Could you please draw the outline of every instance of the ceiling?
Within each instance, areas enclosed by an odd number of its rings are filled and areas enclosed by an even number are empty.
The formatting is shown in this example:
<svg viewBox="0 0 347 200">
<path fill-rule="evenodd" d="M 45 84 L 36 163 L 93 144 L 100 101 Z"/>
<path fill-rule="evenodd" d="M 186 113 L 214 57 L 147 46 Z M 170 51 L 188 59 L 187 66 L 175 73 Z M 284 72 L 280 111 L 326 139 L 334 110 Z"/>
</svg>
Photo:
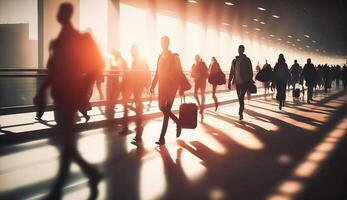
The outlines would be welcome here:
<svg viewBox="0 0 347 200">
<path fill-rule="evenodd" d="M 347 58 L 347 0 L 169 0 L 149 0 L 145 1 L 131 0 L 120 0 L 140 7 L 146 5 L 150 8 L 169 15 L 179 16 L 182 20 L 189 21 L 194 21 L 203 25 L 212 26 L 223 29 L 228 29 L 232 34 L 239 31 L 239 34 L 249 34 L 249 36 L 280 44 L 294 49 L 332 56 Z"/>
<path fill-rule="evenodd" d="M 238 18 L 240 25 L 244 30 L 268 39 L 275 40 L 285 45 L 306 50 L 324 54 L 335 55 L 347 57 L 347 1 L 341 0 L 247 0 L 213 1 L 209 2 L 216 2 L 224 4 L 230 2 L 235 5 L 229 6 L 227 9 L 229 21 L 233 22 L 232 18 Z M 280 18 L 276 18 L 273 15 L 276 15 Z M 265 25 L 260 23 L 265 21 Z M 243 25 L 248 27 L 243 27 Z"/>
<path fill-rule="evenodd" d="M 281 42 L 285 43 L 288 45 L 304 48 L 307 50 L 319 52 L 326 54 L 345 56 L 347 55 L 347 1 L 341 0 L 234 0 L 233 3 L 235 8 L 230 8 L 230 12 L 234 9 L 242 10 L 239 12 L 235 12 L 240 16 L 249 15 L 248 22 L 243 23 L 252 23 L 249 21 L 253 21 L 251 27 L 259 27 L 265 32 L 260 34 L 265 36 L 274 35 L 276 39 L 281 38 Z M 253 20 L 255 19 L 266 22 L 265 26 Z M 267 9 L 264 11 L 259 10 L 258 7 Z M 276 15 L 280 18 L 275 18 L 271 15 Z"/>
</svg>

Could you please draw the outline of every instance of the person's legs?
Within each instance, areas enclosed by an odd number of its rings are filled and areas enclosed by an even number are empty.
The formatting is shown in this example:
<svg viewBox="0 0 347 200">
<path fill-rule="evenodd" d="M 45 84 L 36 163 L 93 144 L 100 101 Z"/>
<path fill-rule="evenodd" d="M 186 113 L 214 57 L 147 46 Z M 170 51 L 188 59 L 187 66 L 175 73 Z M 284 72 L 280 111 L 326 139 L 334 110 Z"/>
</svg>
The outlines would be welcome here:
<svg viewBox="0 0 347 200">
<path fill-rule="evenodd" d="M 106 115 L 107 118 L 113 118 L 114 116 L 115 110 L 114 112 L 116 101 L 116 94 L 117 90 L 116 86 L 117 82 L 116 81 L 116 77 L 112 76 L 110 76 L 109 78 L 108 76 L 106 88 L 107 88 L 106 96 L 107 98 Z"/>
<path fill-rule="evenodd" d="M 197 81 L 195 81 L 194 88 L 194 96 L 197 102 L 198 106 L 200 106 L 201 105 L 199 99 L 198 95 L 198 91 L 200 88 L 200 83 Z"/>
<path fill-rule="evenodd" d="M 312 86 L 308 88 L 308 97 L 311 101 L 313 97 L 313 87 Z"/>
<path fill-rule="evenodd" d="M 202 120 L 204 118 L 203 114 L 205 107 L 205 97 L 206 85 L 206 81 L 202 82 L 201 85 L 200 89 L 201 95 L 201 103 L 200 112 Z"/>
<path fill-rule="evenodd" d="M 244 103 L 244 98 L 247 91 L 247 87 L 244 83 L 243 85 L 236 85 L 237 92 L 238 96 L 239 104 L 240 108 L 239 106 L 239 115 L 241 121 L 243 119 Z"/>
<path fill-rule="evenodd" d="M 128 127 L 129 120 L 128 117 L 128 112 L 129 108 L 128 104 L 130 100 L 131 92 L 132 94 L 131 89 L 123 89 L 122 94 L 122 100 L 123 110 L 124 108 L 123 114 L 122 125 L 123 129 L 121 133 L 123 134 L 127 134 L 129 130 Z"/>
<path fill-rule="evenodd" d="M 313 87 L 311 86 L 307 86 L 307 91 L 308 89 L 307 94 L 307 103 L 310 103 L 311 97 L 311 92 L 313 92 Z"/>
<path fill-rule="evenodd" d="M 281 84 L 279 83 L 276 84 L 277 96 L 276 94 L 277 97 L 278 102 L 279 100 L 279 108 L 281 111 L 282 105 L 282 91 Z"/>
<path fill-rule="evenodd" d="M 73 125 L 75 120 L 75 116 L 72 112 L 68 112 L 59 110 L 55 110 L 54 113 L 54 117 L 57 124 L 56 130 L 55 137 L 58 141 L 54 141 L 59 143 L 57 148 L 60 150 L 59 169 L 56 180 L 50 193 L 48 199 L 60 199 L 62 194 L 61 193 L 63 186 L 66 181 L 69 171 L 73 156 L 72 155 L 72 147 L 73 143 L 68 137 L 73 134 Z"/>
<path fill-rule="evenodd" d="M 141 98 L 142 97 L 143 89 L 141 88 L 136 88 L 134 91 L 134 98 L 136 109 L 136 135 L 135 139 L 137 140 L 141 140 L 143 128 L 142 126 L 143 114 L 143 106 Z"/>
<path fill-rule="evenodd" d="M 96 81 L 96 85 L 99 95 L 99 99 L 102 100 L 104 99 L 104 95 L 101 87 L 102 82 L 98 81 Z"/>
<path fill-rule="evenodd" d="M 285 106 L 286 96 L 286 83 L 284 83 L 283 88 L 283 97 L 282 106 L 284 107 Z"/>
<path fill-rule="evenodd" d="M 215 105 L 215 111 L 217 111 L 218 107 L 218 100 L 216 96 L 216 92 L 217 84 L 213 84 L 212 87 L 212 95 Z"/>
<path fill-rule="evenodd" d="M 167 130 L 169 117 L 169 114 L 167 106 L 167 97 L 164 97 L 159 95 L 158 104 L 159 102 L 159 108 L 163 114 L 163 121 L 161 130 L 160 137 L 158 142 L 164 142 L 165 144 L 165 135 Z"/>
</svg>

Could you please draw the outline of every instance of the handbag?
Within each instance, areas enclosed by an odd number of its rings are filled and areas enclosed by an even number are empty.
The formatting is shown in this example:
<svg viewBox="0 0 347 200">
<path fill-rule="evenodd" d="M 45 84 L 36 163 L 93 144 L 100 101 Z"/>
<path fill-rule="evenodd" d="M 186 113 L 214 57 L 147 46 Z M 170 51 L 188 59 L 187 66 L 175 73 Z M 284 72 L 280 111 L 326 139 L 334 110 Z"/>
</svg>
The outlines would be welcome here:
<svg viewBox="0 0 347 200">
<path fill-rule="evenodd" d="M 220 70 L 217 74 L 217 83 L 218 85 L 222 85 L 226 84 L 226 78 L 225 74 L 221 71 Z"/>
<path fill-rule="evenodd" d="M 253 82 L 249 84 L 248 91 L 253 94 L 256 94 L 257 92 L 257 87 L 256 86 Z"/>
</svg>

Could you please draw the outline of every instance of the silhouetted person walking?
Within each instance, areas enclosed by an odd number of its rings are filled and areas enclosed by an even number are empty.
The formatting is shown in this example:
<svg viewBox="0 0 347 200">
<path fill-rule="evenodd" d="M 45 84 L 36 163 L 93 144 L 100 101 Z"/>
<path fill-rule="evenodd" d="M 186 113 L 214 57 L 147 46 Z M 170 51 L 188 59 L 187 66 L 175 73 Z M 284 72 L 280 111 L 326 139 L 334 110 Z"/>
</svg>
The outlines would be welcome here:
<svg viewBox="0 0 347 200">
<path fill-rule="evenodd" d="M 324 90 L 326 94 L 328 91 L 329 88 L 330 90 L 331 86 L 331 70 L 330 68 L 326 63 L 323 68 L 322 73 L 324 85 Z"/>
<path fill-rule="evenodd" d="M 116 101 L 119 100 L 120 96 L 123 95 L 123 81 L 126 74 L 129 70 L 129 68 L 126 62 L 119 51 L 117 50 L 113 50 L 112 54 L 113 54 L 114 58 L 110 63 L 110 70 L 111 74 L 109 76 L 107 80 L 107 89 L 106 87 L 107 93 L 106 118 L 114 118 Z M 124 130 L 125 133 L 129 130 Z"/>
<path fill-rule="evenodd" d="M 347 85 L 347 67 L 345 64 L 342 69 L 342 79 L 343 83 L 344 91 L 346 91 Z"/>
<path fill-rule="evenodd" d="M 211 63 L 209 66 L 209 77 L 208 79 L 210 84 L 212 84 L 212 97 L 214 101 L 215 105 L 215 111 L 217 111 L 219 104 L 216 94 L 216 90 L 218 85 L 220 84 L 221 80 L 220 73 L 221 75 L 222 71 L 218 62 L 216 58 L 214 57 L 212 57 Z M 223 80 L 225 81 L 225 79 Z M 223 83 L 225 84 L 225 82 Z"/>
<path fill-rule="evenodd" d="M 265 63 L 262 69 L 262 70 L 266 71 L 266 73 L 268 77 L 269 80 L 273 79 L 272 78 L 272 68 L 270 64 L 269 65 L 267 60 L 265 60 Z M 264 96 L 266 99 L 267 93 L 269 93 L 270 85 L 270 81 L 266 81 L 268 82 L 263 82 L 264 90 Z"/>
<path fill-rule="evenodd" d="M 305 79 L 305 83 L 308 89 L 307 94 L 307 103 L 311 103 L 309 102 L 313 100 L 313 89 L 316 83 L 317 76 L 317 72 L 314 66 L 311 62 L 311 59 L 309 58 L 308 57 L 307 62 L 304 67 L 301 76 Z"/>
<path fill-rule="evenodd" d="M 132 142 L 131 143 L 135 145 L 143 144 L 142 143 L 142 135 L 143 129 L 142 125 L 143 117 L 143 111 L 142 94 L 145 86 L 148 79 L 148 74 L 150 77 L 149 69 L 148 65 L 145 59 L 140 55 L 138 47 L 139 46 L 133 45 L 131 49 L 131 54 L 133 58 L 132 64 L 131 67 L 130 76 L 131 80 L 128 88 L 127 89 L 131 90 L 135 104 L 136 110 L 135 108 L 136 116 L 136 135 Z"/>
<path fill-rule="evenodd" d="M 282 110 L 282 107 L 285 106 L 286 94 L 286 85 L 290 79 L 290 72 L 288 68 L 288 66 L 285 61 L 284 55 L 282 54 L 280 54 L 278 58 L 278 60 L 275 66 L 274 67 L 274 81 L 276 85 L 276 87 L 277 93 L 276 98 L 279 102 L 279 109 Z"/>
<path fill-rule="evenodd" d="M 194 81 L 194 96 L 198 104 L 200 111 L 201 119 L 203 119 L 203 114 L 205 103 L 205 102 L 206 82 L 208 77 L 208 69 L 205 63 L 200 57 L 201 56 L 197 55 L 195 57 L 195 62 L 192 67 L 191 72 L 191 76 L 193 77 Z M 201 100 L 200 102 L 198 94 L 200 90 Z"/>
<path fill-rule="evenodd" d="M 238 48 L 238 50 L 239 56 L 235 56 L 237 57 L 232 61 L 232 63 L 229 76 L 228 85 L 229 91 L 231 88 L 231 84 L 236 84 L 236 89 L 238 97 L 240 107 L 239 108 L 239 120 L 243 120 L 244 101 L 244 97 L 248 89 L 253 82 L 253 73 L 251 60 L 244 54 L 245 48 L 242 44 Z"/>
<path fill-rule="evenodd" d="M 291 78 L 291 82 L 293 89 L 295 89 L 295 85 L 299 83 L 300 81 L 300 76 L 302 72 L 302 67 L 298 64 L 297 60 L 294 60 L 294 64 L 291 66 L 290 70 Z"/>
<path fill-rule="evenodd" d="M 50 58 L 48 69 L 48 75 L 44 85 L 41 87 L 39 92 L 35 98 L 35 102 L 40 102 L 46 89 L 50 86 L 55 108 L 54 113 L 55 119 L 57 123 L 57 132 L 55 136 L 58 142 L 61 142 L 60 149 L 60 165 L 57 179 L 51 192 L 48 199 L 60 199 L 63 185 L 66 180 L 72 161 L 75 161 L 89 178 L 89 186 L 91 190 L 90 199 L 95 199 L 98 193 L 97 185 L 101 178 L 100 173 L 91 165 L 83 159 L 77 150 L 77 132 L 75 122 L 77 111 L 81 104 L 88 101 L 90 91 L 93 86 L 98 75 L 102 69 L 103 65 L 102 58 L 92 37 L 88 34 L 80 34 L 72 25 L 70 20 L 74 9 L 70 3 L 63 3 L 60 6 L 57 18 L 62 27 L 58 37 L 52 43 L 52 54 Z"/>
<path fill-rule="evenodd" d="M 159 108 L 163 112 L 164 116 L 162 128 L 159 140 L 155 144 L 161 145 L 165 144 L 165 136 L 167 129 L 169 117 L 176 123 L 177 128 L 176 132 L 176 136 L 179 137 L 181 133 L 181 126 L 179 120 L 171 111 L 172 106 L 177 92 L 185 78 L 185 76 L 182 69 L 180 60 L 178 54 L 173 53 L 169 50 L 170 38 L 164 35 L 161 39 L 162 52 L 158 59 L 156 73 L 152 82 L 150 91 L 153 93 L 156 86 L 157 82 L 159 82 L 158 94 Z"/>
</svg>

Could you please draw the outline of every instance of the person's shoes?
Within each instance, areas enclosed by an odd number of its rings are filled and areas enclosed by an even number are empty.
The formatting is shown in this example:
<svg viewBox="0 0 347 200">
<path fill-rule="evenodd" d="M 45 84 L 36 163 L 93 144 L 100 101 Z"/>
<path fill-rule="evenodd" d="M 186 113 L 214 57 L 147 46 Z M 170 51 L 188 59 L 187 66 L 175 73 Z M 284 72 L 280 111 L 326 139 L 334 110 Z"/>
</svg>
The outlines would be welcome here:
<svg viewBox="0 0 347 200">
<path fill-rule="evenodd" d="M 87 123 L 90 119 L 91 117 L 88 115 L 86 115 L 85 118 L 86 119 L 85 123 Z"/>
<path fill-rule="evenodd" d="M 216 103 L 215 106 L 215 111 L 217 111 L 219 104 L 220 103 Z"/>
<path fill-rule="evenodd" d="M 307 104 L 310 104 L 310 100 L 307 100 Z"/>
<path fill-rule="evenodd" d="M 239 120 L 243 120 L 243 114 L 240 114 L 239 116 Z"/>
<path fill-rule="evenodd" d="M 279 110 L 282 110 L 282 105 L 280 105 L 279 108 Z"/>
<path fill-rule="evenodd" d="M 180 137 L 182 130 L 182 128 L 180 124 L 177 124 L 176 127 L 176 136 L 177 138 Z"/>
<path fill-rule="evenodd" d="M 157 142 L 154 143 L 158 145 L 160 146 L 165 145 L 165 139 L 164 138 L 160 138 Z"/>
<path fill-rule="evenodd" d="M 51 200 L 62 199 L 62 191 L 59 189 L 55 189 L 54 187 L 53 191 L 51 191 L 45 199 L 46 200 Z"/>
<path fill-rule="evenodd" d="M 143 142 L 142 138 L 134 137 L 132 142 L 131 140 L 131 144 L 136 145 L 134 146 L 139 146 L 143 144 Z"/>
<path fill-rule="evenodd" d="M 95 172 L 93 172 L 89 179 L 89 182 L 88 183 L 91 190 L 90 195 L 88 199 L 93 200 L 91 199 L 96 199 L 96 196 L 97 198 L 99 192 L 98 191 L 98 185 L 102 178 L 102 174 L 99 172 L 95 170 Z"/>
</svg>

